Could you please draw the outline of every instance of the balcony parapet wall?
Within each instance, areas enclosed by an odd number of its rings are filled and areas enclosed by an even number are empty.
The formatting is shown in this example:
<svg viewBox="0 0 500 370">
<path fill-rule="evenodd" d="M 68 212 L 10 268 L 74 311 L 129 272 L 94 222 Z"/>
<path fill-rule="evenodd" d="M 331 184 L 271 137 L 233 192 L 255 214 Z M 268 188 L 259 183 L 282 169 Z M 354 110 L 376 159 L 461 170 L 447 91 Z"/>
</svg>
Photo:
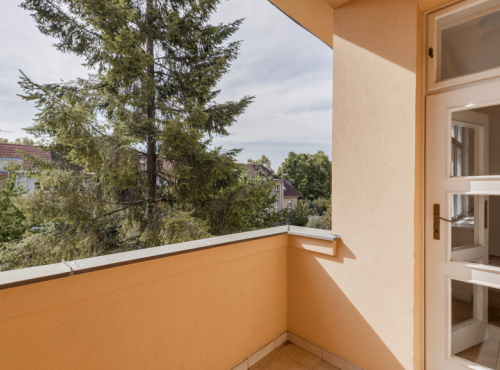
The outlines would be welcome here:
<svg viewBox="0 0 500 370">
<path fill-rule="evenodd" d="M 288 330 L 288 318 L 291 311 L 288 302 L 290 292 L 295 297 L 302 287 L 290 287 L 289 281 L 302 273 L 298 270 L 289 271 L 289 255 L 301 255 L 305 259 L 333 261 L 337 237 L 329 231 L 285 226 L 269 229 L 74 261 L 0 273 L 0 361 L 2 369 L 17 370 L 25 369 L 50 370 L 70 366 L 74 370 L 101 369 L 147 369 L 226 370 L 230 369 Z M 306 338 L 314 343 L 316 338 Z"/>
<path fill-rule="evenodd" d="M 336 242 L 340 237 L 328 230 L 324 230 L 293 226 L 281 226 L 272 228 L 197 240 L 193 241 L 126 252 L 72 261 L 64 261 L 60 263 L 15 270 L 0 272 L 0 290 L 33 283 L 54 279 L 135 263 L 214 248 L 222 247 L 227 245 L 286 234 L 298 237 L 290 242 L 290 246 L 319 253 L 335 256 Z M 309 239 L 314 239 L 333 243 L 308 243 L 303 241 Z"/>
</svg>

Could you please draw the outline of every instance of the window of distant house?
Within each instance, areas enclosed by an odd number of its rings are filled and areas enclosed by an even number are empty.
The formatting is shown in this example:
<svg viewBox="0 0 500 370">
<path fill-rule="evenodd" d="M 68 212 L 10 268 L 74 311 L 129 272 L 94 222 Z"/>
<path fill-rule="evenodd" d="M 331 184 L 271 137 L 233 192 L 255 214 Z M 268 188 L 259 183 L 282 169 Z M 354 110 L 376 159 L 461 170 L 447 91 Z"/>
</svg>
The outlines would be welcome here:
<svg viewBox="0 0 500 370">
<path fill-rule="evenodd" d="M 288 209 L 292 209 L 292 202 L 290 199 L 288 202 Z"/>
<path fill-rule="evenodd" d="M 279 191 L 280 189 L 280 185 L 276 185 L 275 188 L 276 191 Z"/>
<path fill-rule="evenodd" d="M 275 204 L 275 209 L 277 213 L 279 210 L 279 201 L 276 201 Z"/>
</svg>

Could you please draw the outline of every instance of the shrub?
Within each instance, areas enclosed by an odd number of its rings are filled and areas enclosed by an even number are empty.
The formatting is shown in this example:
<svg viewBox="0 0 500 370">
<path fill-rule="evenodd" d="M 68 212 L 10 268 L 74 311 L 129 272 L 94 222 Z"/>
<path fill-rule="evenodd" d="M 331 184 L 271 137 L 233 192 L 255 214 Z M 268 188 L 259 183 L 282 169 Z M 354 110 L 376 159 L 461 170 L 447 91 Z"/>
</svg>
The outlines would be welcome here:
<svg viewBox="0 0 500 370">
<path fill-rule="evenodd" d="M 324 222 L 322 217 L 314 217 L 314 216 L 310 218 L 306 225 L 306 227 L 312 228 L 323 229 L 331 229 L 328 224 L 327 224 Z"/>
<path fill-rule="evenodd" d="M 300 200 L 294 209 L 291 210 L 288 214 L 290 224 L 296 226 L 304 226 L 308 223 L 309 217 L 311 213 L 308 202 L 307 200 Z"/>
<path fill-rule="evenodd" d="M 326 198 L 322 197 L 315 199 L 311 202 L 310 201 L 310 206 L 314 215 L 323 216 L 327 210 L 330 204 L 330 200 Z"/>
</svg>

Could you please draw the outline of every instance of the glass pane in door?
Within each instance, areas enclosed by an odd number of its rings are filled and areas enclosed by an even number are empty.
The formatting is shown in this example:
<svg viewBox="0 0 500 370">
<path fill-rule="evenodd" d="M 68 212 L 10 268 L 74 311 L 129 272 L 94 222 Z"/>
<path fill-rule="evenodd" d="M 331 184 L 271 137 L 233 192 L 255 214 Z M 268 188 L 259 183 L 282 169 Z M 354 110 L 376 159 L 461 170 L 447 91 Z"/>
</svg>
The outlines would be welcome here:
<svg viewBox="0 0 500 370">
<path fill-rule="evenodd" d="M 438 81 L 471 74 L 495 68 L 500 66 L 500 9 L 487 12 L 479 12 L 465 17 L 458 21 L 441 21 L 441 26 L 438 25 L 439 35 L 441 43 L 441 49 L 439 55 L 439 68 Z"/>
<path fill-rule="evenodd" d="M 452 354 L 471 363 L 477 364 L 490 369 L 498 369 L 500 365 L 500 290 L 460 281 L 456 280 L 452 280 L 451 285 L 451 314 L 452 318 L 451 339 Z"/>
<path fill-rule="evenodd" d="M 472 247 L 476 245 L 480 245 L 479 237 L 475 231 L 476 222 L 475 217 L 475 201 L 479 202 L 478 198 L 477 201 L 474 196 L 468 195 L 460 195 L 454 194 L 451 198 L 451 221 L 452 219 L 451 228 L 451 242 L 452 252 L 463 248 Z"/>
<path fill-rule="evenodd" d="M 451 249 L 451 260 L 472 263 L 476 263 L 500 267 L 500 196 L 496 195 L 480 195 L 454 194 L 450 196 L 449 215 L 451 219 L 448 225 L 451 237 L 449 244 Z"/>
<path fill-rule="evenodd" d="M 476 165 L 475 167 L 476 147 L 475 139 L 478 134 L 478 129 L 466 126 L 455 120 L 452 124 L 452 141 L 451 172 L 451 176 L 471 176 L 478 175 Z"/>
<path fill-rule="evenodd" d="M 476 318 L 475 301 L 476 290 L 474 285 L 462 281 L 452 280 L 452 325 L 455 326 L 465 323 Z"/>
<path fill-rule="evenodd" d="M 450 174 L 452 177 L 471 176 L 495 176 L 500 175 L 500 105 L 492 105 L 492 106 L 456 111 L 451 113 L 450 142 Z M 498 52 L 500 55 L 500 44 Z"/>
</svg>

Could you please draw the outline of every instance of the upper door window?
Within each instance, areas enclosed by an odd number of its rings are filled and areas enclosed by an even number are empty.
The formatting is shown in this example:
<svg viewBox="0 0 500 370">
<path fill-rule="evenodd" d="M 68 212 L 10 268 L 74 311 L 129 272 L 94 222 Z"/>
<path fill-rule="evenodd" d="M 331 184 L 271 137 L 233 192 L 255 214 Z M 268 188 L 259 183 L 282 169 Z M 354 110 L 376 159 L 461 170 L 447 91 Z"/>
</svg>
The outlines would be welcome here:
<svg viewBox="0 0 500 370">
<path fill-rule="evenodd" d="M 500 9 L 484 15 L 475 14 L 473 18 L 462 23 L 451 22 L 451 25 L 444 24 L 439 30 L 441 39 L 441 49 L 439 54 L 440 60 L 440 73 L 439 80 L 444 80 L 458 77 L 492 69 L 500 66 Z"/>
<path fill-rule="evenodd" d="M 429 41 L 429 88 L 431 89 L 465 83 L 498 76 L 500 75 L 500 0 L 490 0 L 488 1 L 469 1 L 467 6 L 454 6 L 438 12 L 429 18 L 432 30 Z"/>
</svg>

